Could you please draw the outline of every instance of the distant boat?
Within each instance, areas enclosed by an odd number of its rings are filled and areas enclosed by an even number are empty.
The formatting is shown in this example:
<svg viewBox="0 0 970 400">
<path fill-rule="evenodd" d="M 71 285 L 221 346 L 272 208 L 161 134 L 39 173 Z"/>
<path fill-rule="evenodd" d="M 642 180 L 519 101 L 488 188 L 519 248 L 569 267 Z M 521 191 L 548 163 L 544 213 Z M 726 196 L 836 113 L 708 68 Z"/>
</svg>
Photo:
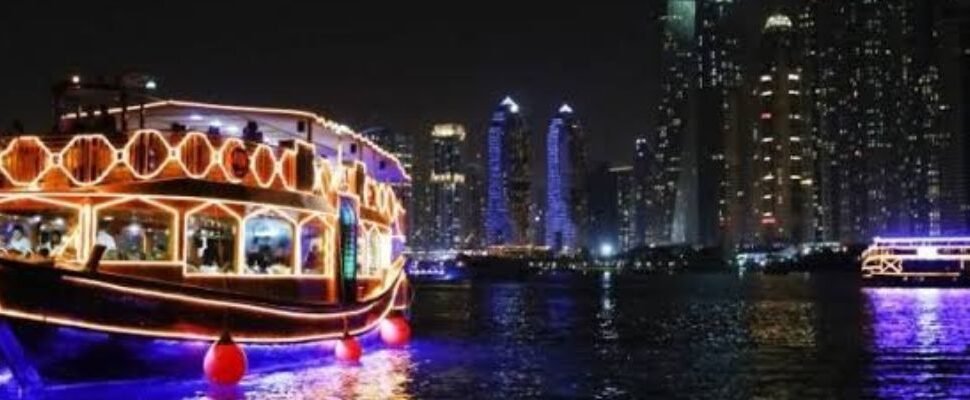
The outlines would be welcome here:
<svg viewBox="0 0 970 400">
<path fill-rule="evenodd" d="M 886 238 L 875 237 L 873 242 L 862 254 L 861 276 L 865 281 L 893 283 L 962 283 L 970 267 L 970 237 L 932 237 Z"/>
<path fill-rule="evenodd" d="M 469 277 L 469 272 L 464 262 L 460 260 L 451 259 L 449 260 L 410 260 L 406 268 L 409 279 L 416 283 L 460 283 L 468 281 Z"/>
</svg>

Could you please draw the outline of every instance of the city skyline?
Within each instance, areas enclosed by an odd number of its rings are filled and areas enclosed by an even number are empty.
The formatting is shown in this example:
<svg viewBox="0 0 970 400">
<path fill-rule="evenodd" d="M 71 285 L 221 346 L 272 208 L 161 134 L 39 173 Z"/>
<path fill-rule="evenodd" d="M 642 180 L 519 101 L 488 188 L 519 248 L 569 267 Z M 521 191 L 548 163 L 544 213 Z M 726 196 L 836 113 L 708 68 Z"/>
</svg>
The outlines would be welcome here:
<svg viewBox="0 0 970 400">
<path fill-rule="evenodd" d="M 0 25 L 14 38 L 17 31 L 38 31 L 24 22 L 38 19 L 76 34 L 71 41 L 40 29 L 36 35 L 0 42 L 0 50 L 19 58 L 6 72 L 5 90 L 0 95 L 0 128 L 7 130 L 14 119 L 20 119 L 31 132 L 49 128 L 49 83 L 75 72 L 91 78 L 134 70 L 157 75 L 162 96 L 241 104 L 272 104 L 317 111 L 361 130 L 378 124 L 418 138 L 440 120 L 464 123 L 471 137 L 484 137 L 489 118 L 478 110 L 492 106 L 494 99 L 510 95 L 530 111 L 525 114 L 531 126 L 543 126 L 556 111 L 546 105 L 567 102 L 584 112 L 586 127 L 601 139 L 590 144 L 590 158 L 596 162 L 611 159 L 618 154 L 629 160 L 623 149 L 628 139 L 651 129 L 658 73 L 654 50 L 659 48 L 659 12 L 653 4 L 615 4 L 607 6 L 558 5 L 554 7 L 517 4 L 515 14 L 500 13 L 501 7 L 470 4 L 464 6 L 390 5 L 376 9 L 359 5 L 285 4 L 258 12 L 244 7 L 226 8 L 210 3 L 167 2 L 148 9 L 90 2 L 45 7 L 41 3 L 11 1 L 0 6 Z M 224 30 L 142 29 L 140 20 L 179 21 L 187 8 L 195 15 L 212 15 L 241 27 L 231 35 Z M 746 13 L 758 14 L 769 2 L 751 2 Z M 314 15 L 341 15 L 320 22 Z M 89 14 L 97 24 L 81 24 Z M 140 32 L 135 35 L 120 35 L 116 32 Z M 444 63 L 436 61 L 444 54 L 449 54 Z M 301 60 L 280 63 L 269 60 Z"/>
<path fill-rule="evenodd" d="M 310 48 L 338 37 L 362 46 L 353 50 L 363 71 L 339 70 L 337 75 L 358 80 L 349 86 L 334 84 L 320 94 L 345 91 L 385 66 L 406 66 L 404 74 L 366 84 L 368 89 L 329 104 L 351 104 L 349 121 L 411 166 L 416 178 L 412 186 L 395 189 L 415 211 L 408 218 L 414 234 L 436 247 L 490 244 L 552 244 L 556 247 L 589 247 L 582 234 L 589 223 L 576 223 L 583 201 L 563 188 L 586 178 L 562 167 L 565 153 L 589 154 L 589 164 L 633 165 L 633 242 L 641 245 L 679 243 L 713 246 L 755 245 L 828 240 L 862 242 L 877 234 L 946 234 L 965 229 L 970 211 L 963 126 L 963 100 L 961 62 L 947 52 L 962 48 L 961 1 L 934 3 L 907 0 L 879 3 L 802 1 L 668 0 L 637 9 L 643 20 L 632 23 L 613 14 L 616 10 L 594 9 L 588 22 L 610 27 L 585 40 L 561 29 L 576 21 L 576 9 L 564 6 L 538 21 L 555 29 L 539 33 L 519 25 L 521 16 L 498 20 L 509 28 L 494 37 L 453 37 L 451 42 L 440 43 L 443 25 L 409 27 L 409 50 L 452 55 L 453 69 L 424 61 L 392 57 L 390 33 L 401 26 L 376 13 L 368 30 L 342 25 L 287 24 L 281 34 L 301 37 L 308 45 L 286 49 L 303 51 L 304 63 L 293 63 L 305 91 L 292 91 L 294 81 L 275 85 L 280 69 L 259 63 L 273 78 L 253 81 L 241 100 L 269 86 L 297 102 L 320 83 L 315 75 L 306 75 L 306 67 L 324 62 Z M 590 92 L 575 91 L 589 82 L 565 79 L 569 68 L 547 70 L 541 64 L 558 61 L 564 66 L 587 61 L 597 40 L 634 31 L 637 37 L 609 42 L 637 46 L 652 57 L 616 59 L 589 68 L 637 68 L 634 75 L 617 75 L 591 69 L 581 75 L 589 80 L 615 80 L 638 90 L 589 106 Z M 476 87 L 452 85 L 454 101 L 440 101 L 443 79 L 401 102 L 404 92 L 390 93 L 379 89 L 398 77 L 415 85 L 435 72 L 458 71 L 468 66 L 507 73 L 546 74 L 550 79 L 492 81 Z M 469 189 L 453 190 L 451 202 L 438 201 L 440 139 L 416 133 L 432 130 L 442 120 L 463 125 L 462 141 L 448 150 L 469 166 L 448 166 L 449 176 L 469 177 Z M 545 122 L 562 119 L 566 101 L 583 115 L 584 144 L 576 150 L 556 148 L 563 134 Z M 164 74 L 170 58 L 161 58 L 158 93 L 178 95 L 195 76 L 182 83 Z M 440 204 L 486 199 L 485 205 L 447 214 L 454 223 L 441 223 Z M 489 104 L 457 118 L 447 118 L 459 107 L 503 99 L 492 115 L 482 112 Z M 401 113 L 435 97 L 436 106 L 402 119 L 385 113 Z M 360 107 L 369 96 L 395 96 L 394 106 Z M 125 26 L 132 9 L 105 16 L 105 26 Z M 475 24 L 494 22 L 504 14 L 476 9 Z M 164 51 L 171 37 L 139 36 Z M 236 90 L 221 88 L 202 95 L 220 98 Z M 224 41 L 225 37 L 200 35 L 197 42 Z M 253 42 L 255 49 L 277 42 L 263 37 Z M 68 8 L 51 13 L 56 18 L 81 11 Z M 489 49 L 488 57 L 468 55 L 477 48 Z M 471 197 L 472 185 L 485 187 L 481 196 Z M 450 229 L 445 240 L 431 225 Z M 19 91 L 16 81 L 0 103 Z M 484 232 L 473 232 L 474 221 L 481 220 Z M 1 109 L 14 115 L 21 103 Z M 83 79 L 97 82 L 102 69 Z M 28 52 L 24 58 L 35 61 L 44 57 Z M 38 117 L 28 114 L 26 121 L 36 126 Z M 538 53 L 521 58 L 525 47 Z M 189 46 L 172 54 L 198 51 Z M 83 63 L 69 69 L 85 73 Z M 380 67 L 366 60 L 386 60 Z M 522 8 L 531 19 L 536 11 Z M 560 41 L 545 41 L 560 33 Z M 560 54 L 569 45 L 576 50 Z M 636 106 L 638 112 L 621 111 Z"/>
</svg>

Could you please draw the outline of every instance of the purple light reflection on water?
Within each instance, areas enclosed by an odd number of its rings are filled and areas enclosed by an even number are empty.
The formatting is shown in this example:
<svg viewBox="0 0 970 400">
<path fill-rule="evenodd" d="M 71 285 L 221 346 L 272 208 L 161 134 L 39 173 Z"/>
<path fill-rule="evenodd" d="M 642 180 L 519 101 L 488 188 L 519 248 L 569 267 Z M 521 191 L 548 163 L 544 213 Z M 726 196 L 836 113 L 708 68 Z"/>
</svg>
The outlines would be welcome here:
<svg viewBox="0 0 970 400">
<path fill-rule="evenodd" d="M 215 386 L 202 381 L 146 381 L 67 387 L 50 390 L 44 394 L 44 399 L 66 399 L 79 400 L 117 398 L 160 399 L 204 399 L 221 400 L 255 398 L 287 399 L 318 398 L 341 398 L 408 399 L 407 388 L 411 381 L 409 369 L 413 366 L 409 349 L 390 350 L 377 348 L 362 357 L 360 365 L 345 365 L 321 358 L 321 362 L 309 363 L 298 368 L 289 368 L 248 374 L 239 386 Z"/>
<path fill-rule="evenodd" d="M 370 383 L 355 383 L 357 376 L 389 374 L 402 365 L 400 360 L 407 355 L 407 350 L 388 350 L 384 348 L 376 330 L 366 333 L 360 337 L 365 353 L 360 365 L 343 365 L 336 362 L 333 356 L 334 341 L 326 341 L 288 345 L 244 345 L 249 363 L 249 371 L 241 385 L 234 387 L 221 387 L 210 385 L 202 377 L 202 359 L 210 344 L 202 342 L 186 342 L 165 340 L 119 339 L 96 333 L 65 328 L 57 330 L 60 346 L 64 351 L 84 353 L 80 348 L 109 341 L 116 345 L 136 349 L 141 359 L 170 363 L 184 373 L 164 378 L 157 377 L 131 380 L 97 381 L 90 383 L 49 383 L 42 393 L 45 399 L 89 399 L 122 398 L 157 399 L 194 398 L 230 399 L 253 397 L 252 393 L 258 393 L 260 397 L 289 390 L 305 390 L 296 398 L 315 398 L 308 382 L 313 382 L 312 389 L 333 388 L 338 393 L 348 393 L 348 397 L 356 397 L 356 393 L 363 393 L 360 397 L 370 398 L 388 388 L 382 386 L 374 388 Z M 115 362 L 110 355 L 104 354 L 101 361 L 93 364 L 93 368 L 107 367 Z M 5 398 L 15 387 L 4 387 L 0 392 L 0 399 Z M 397 382 L 393 376 L 387 375 L 378 383 Z M 9 381 L 9 377 L 0 376 L 0 380 Z"/>
<path fill-rule="evenodd" d="M 870 318 L 871 351 L 872 356 L 870 376 L 874 389 L 873 395 L 882 398 L 940 397 L 947 398 L 957 397 L 964 398 L 970 397 L 970 312 L 970 290 L 938 288 L 866 288 L 863 292 Z"/>
</svg>

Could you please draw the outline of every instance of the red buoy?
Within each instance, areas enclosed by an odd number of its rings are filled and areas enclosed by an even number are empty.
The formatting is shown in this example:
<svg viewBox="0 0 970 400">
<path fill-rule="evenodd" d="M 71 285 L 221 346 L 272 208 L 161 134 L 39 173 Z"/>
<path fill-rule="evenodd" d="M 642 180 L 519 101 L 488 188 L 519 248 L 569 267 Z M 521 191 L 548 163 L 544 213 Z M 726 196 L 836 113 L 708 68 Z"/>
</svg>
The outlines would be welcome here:
<svg viewBox="0 0 970 400">
<path fill-rule="evenodd" d="M 334 349 L 335 356 L 339 361 L 347 363 L 358 363 L 362 354 L 362 349 L 358 341 L 355 337 L 346 334 L 336 345 Z"/>
<path fill-rule="evenodd" d="M 385 344 L 396 347 L 402 346 L 408 343 L 411 335 L 411 331 L 408 323 L 404 316 L 396 315 L 394 316 L 390 316 L 380 322 L 379 329 L 381 337 Z"/>
<path fill-rule="evenodd" d="M 227 331 L 209 349 L 204 359 L 203 369 L 206 377 L 210 382 L 222 385 L 230 385 L 238 383 L 241 380 L 247 369 L 247 359 L 245 354 L 241 347 L 234 342 Z"/>
</svg>

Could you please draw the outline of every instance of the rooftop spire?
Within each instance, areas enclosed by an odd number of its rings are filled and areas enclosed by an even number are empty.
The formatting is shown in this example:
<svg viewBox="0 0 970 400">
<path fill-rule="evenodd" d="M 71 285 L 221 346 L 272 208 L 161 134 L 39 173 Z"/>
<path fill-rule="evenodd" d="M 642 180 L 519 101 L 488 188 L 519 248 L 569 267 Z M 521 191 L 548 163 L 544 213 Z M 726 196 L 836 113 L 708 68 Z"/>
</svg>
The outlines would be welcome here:
<svg viewBox="0 0 970 400">
<path fill-rule="evenodd" d="M 519 108 L 518 104 L 509 96 L 507 96 L 502 100 L 501 105 L 503 106 L 507 106 L 512 113 L 518 113 L 519 109 Z"/>
</svg>

